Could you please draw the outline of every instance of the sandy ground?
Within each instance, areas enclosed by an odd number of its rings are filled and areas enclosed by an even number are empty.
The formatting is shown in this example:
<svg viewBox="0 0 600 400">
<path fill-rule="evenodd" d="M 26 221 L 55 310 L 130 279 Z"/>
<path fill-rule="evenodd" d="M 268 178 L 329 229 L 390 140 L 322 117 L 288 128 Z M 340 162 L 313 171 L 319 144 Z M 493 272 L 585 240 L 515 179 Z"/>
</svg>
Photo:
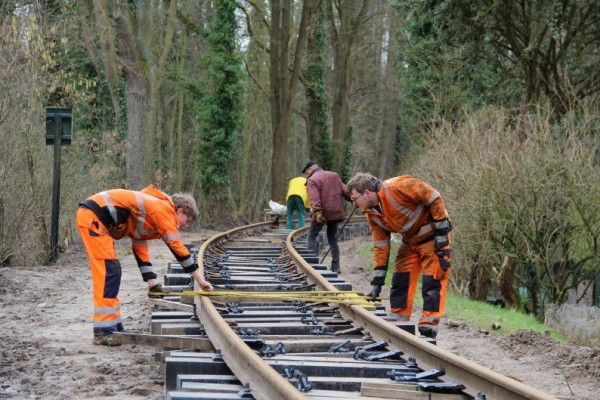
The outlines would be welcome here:
<svg viewBox="0 0 600 400">
<path fill-rule="evenodd" d="M 61 255 L 56 265 L 25 269 L 17 267 L 0 267 L 0 398 L 23 399 L 164 399 L 162 376 L 158 364 L 154 360 L 155 348 L 136 344 L 110 348 L 92 345 L 92 331 L 91 318 L 92 307 L 90 274 L 85 253 L 81 247 L 76 246 Z M 475 329 L 456 322 L 450 326 L 445 320 L 437 342 L 440 346 L 492 369 L 554 395 L 586 400 L 598 399 L 600 372 L 600 350 L 559 344 L 541 335 L 523 332 L 507 337 L 481 334 Z M 140 276 L 125 239 L 116 246 L 124 269 L 120 295 L 125 326 L 129 331 L 149 333 L 152 306 L 148 300 L 146 287 Z M 341 243 L 343 276 L 359 290 L 367 290 L 369 278 L 361 268 L 363 261 L 352 254 L 352 246 L 362 238 Z M 163 242 L 154 241 L 150 249 L 159 276 L 165 273 L 167 263 L 173 259 Z M 203 231 L 198 233 L 183 235 L 186 241 L 203 239 L 214 232 Z"/>
</svg>

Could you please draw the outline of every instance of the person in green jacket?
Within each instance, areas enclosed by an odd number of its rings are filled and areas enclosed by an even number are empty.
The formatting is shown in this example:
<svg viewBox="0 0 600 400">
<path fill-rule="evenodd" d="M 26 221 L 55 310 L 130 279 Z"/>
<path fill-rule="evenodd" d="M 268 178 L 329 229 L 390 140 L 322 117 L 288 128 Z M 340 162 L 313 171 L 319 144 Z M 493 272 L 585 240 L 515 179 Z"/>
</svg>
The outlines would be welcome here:
<svg viewBox="0 0 600 400">
<path fill-rule="evenodd" d="M 307 179 L 301 176 L 293 178 L 289 181 L 287 195 L 286 194 L 287 208 L 286 228 L 290 229 L 294 229 L 294 211 L 297 211 L 298 224 L 298 228 L 301 228 L 305 226 L 305 210 L 311 208 L 310 204 L 306 185 Z"/>
</svg>

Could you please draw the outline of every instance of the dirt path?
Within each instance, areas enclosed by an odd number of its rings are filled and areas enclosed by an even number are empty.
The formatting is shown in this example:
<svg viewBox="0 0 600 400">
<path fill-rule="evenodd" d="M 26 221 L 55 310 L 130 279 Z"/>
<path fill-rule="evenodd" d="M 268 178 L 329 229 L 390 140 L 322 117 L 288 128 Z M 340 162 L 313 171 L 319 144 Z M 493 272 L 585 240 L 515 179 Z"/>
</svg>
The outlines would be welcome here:
<svg viewBox="0 0 600 400">
<path fill-rule="evenodd" d="M 155 348 L 141 345 L 126 345 L 111 348 L 92 345 L 91 311 L 92 307 L 89 267 L 83 249 L 75 247 L 60 256 L 57 265 L 25 269 L 17 267 L 0 268 L 0 398 L 21 399 L 163 399 L 163 379 L 158 365 L 154 360 Z M 552 394 L 583 400 L 597 399 L 598 381 L 600 377 L 600 351 L 578 346 L 565 346 L 539 335 L 524 333 L 502 338 L 486 336 L 469 327 L 460 326 L 454 327 L 444 326 L 439 336 L 439 345 L 451 351 Z M 125 327 L 129 330 L 149 333 L 152 307 L 147 298 L 145 284 L 141 279 L 129 250 L 127 241 L 120 241 L 117 248 L 123 267 L 123 275 L 120 296 Z M 342 243 L 342 262 L 343 276 L 358 288 L 365 290 L 369 279 L 359 269 L 358 262 L 351 255 L 353 242 Z M 153 262 L 160 277 L 165 273 L 167 263 L 173 259 L 163 242 L 156 241 L 150 246 Z M 184 241 L 206 238 L 212 232 L 204 231 L 199 233 L 184 235 Z"/>
</svg>

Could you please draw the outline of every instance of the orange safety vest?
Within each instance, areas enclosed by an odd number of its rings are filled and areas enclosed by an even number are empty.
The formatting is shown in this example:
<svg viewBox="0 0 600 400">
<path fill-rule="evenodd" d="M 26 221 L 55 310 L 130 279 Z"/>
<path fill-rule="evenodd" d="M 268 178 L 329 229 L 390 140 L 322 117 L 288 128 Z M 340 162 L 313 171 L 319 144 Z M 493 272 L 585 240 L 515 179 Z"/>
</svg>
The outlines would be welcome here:
<svg viewBox="0 0 600 400">
<path fill-rule="evenodd" d="M 118 239 L 127 236 L 131 238 L 133 251 L 138 263 L 150 263 L 148 244 L 147 240 L 162 239 L 182 266 L 186 268 L 194 264 L 193 258 L 181 240 L 177 224 L 177 216 L 175 207 L 170 197 L 158 189 L 152 184 L 140 191 L 134 191 L 122 189 L 114 189 L 101 192 L 91 196 L 82 203 L 83 206 L 91 209 L 108 229 L 113 238 Z"/>
<path fill-rule="evenodd" d="M 404 241 L 410 244 L 416 244 L 433 239 L 435 228 L 434 222 L 448 218 L 444 202 L 440 194 L 433 188 L 423 181 L 408 175 L 402 175 L 382 182 L 381 187 L 377 194 L 382 212 L 372 209 L 365 211 L 373 236 L 374 244 L 374 266 L 387 266 L 389 258 L 391 233 L 401 233 Z"/>
</svg>

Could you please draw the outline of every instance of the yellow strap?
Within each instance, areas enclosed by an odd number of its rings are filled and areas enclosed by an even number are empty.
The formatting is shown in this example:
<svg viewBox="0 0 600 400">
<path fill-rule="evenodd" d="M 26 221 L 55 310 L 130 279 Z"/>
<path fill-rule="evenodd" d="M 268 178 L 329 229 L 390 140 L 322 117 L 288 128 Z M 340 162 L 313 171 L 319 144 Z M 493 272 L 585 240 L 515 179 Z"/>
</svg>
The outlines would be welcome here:
<svg viewBox="0 0 600 400">
<path fill-rule="evenodd" d="M 247 298 L 271 300 L 279 300 L 330 303 L 352 305 L 359 305 L 370 309 L 374 308 L 374 303 L 356 291 L 289 291 L 267 292 L 237 291 L 184 291 L 180 292 L 161 292 L 151 293 L 151 296 L 202 296 L 213 297 L 236 298 Z M 378 297 L 376 300 L 388 299 L 388 297 Z"/>
</svg>

